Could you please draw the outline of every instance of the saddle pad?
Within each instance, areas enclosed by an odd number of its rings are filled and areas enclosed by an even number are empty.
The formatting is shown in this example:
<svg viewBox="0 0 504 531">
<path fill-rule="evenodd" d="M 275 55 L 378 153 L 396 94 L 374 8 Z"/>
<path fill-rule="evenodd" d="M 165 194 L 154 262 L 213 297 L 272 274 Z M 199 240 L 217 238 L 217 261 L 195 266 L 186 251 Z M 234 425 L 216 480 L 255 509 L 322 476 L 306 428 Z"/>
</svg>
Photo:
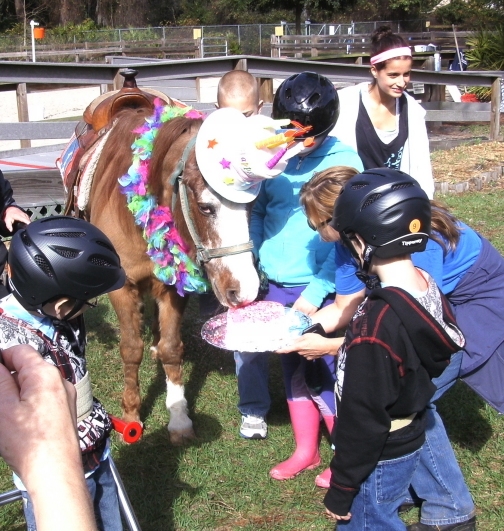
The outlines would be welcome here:
<svg viewBox="0 0 504 531">
<path fill-rule="evenodd" d="M 66 196 L 69 194 L 69 188 L 73 187 L 73 182 L 69 182 L 69 175 L 73 165 L 73 163 L 79 154 L 79 147 L 80 149 L 79 141 L 74 132 L 67 145 L 64 149 L 60 156 L 56 161 L 56 165 L 60 171 Z"/>
<path fill-rule="evenodd" d="M 80 162 L 80 172 L 81 176 L 79 182 L 77 196 L 77 206 L 80 211 L 84 211 L 87 207 L 94 175 L 100 156 L 108 138 L 114 126 L 112 125 L 108 131 L 86 151 Z"/>
</svg>

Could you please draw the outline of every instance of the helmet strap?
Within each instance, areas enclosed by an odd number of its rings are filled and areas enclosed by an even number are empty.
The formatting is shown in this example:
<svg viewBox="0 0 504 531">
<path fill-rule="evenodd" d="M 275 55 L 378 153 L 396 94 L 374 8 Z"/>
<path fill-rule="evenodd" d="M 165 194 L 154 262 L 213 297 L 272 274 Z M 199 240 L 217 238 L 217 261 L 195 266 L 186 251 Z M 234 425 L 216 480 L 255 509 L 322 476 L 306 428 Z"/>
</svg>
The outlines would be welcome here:
<svg viewBox="0 0 504 531">
<path fill-rule="evenodd" d="M 356 275 L 360 280 L 366 284 L 367 289 L 372 290 L 380 287 L 380 281 L 378 276 L 369 274 L 369 270 L 371 263 L 372 259 L 377 248 L 369 243 L 365 242 L 364 253 L 363 251 L 362 262 Z M 360 259 L 358 264 L 361 264 Z"/>
</svg>

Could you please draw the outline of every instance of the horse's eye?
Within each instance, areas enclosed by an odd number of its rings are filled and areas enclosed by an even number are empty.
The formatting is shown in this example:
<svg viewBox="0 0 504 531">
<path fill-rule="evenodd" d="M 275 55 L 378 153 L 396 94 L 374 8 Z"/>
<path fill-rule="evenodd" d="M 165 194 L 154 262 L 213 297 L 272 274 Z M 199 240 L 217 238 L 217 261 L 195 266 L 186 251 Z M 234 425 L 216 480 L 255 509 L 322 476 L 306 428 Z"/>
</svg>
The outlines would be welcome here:
<svg viewBox="0 0 504 531">
<path fill-rule="evenodd" d="M 216 212 L 214 206 L 210 204 L 200 203 L 199 202 L 198 207 L 199 211 L 205 216 L 215 216 Z"/>
</svg>

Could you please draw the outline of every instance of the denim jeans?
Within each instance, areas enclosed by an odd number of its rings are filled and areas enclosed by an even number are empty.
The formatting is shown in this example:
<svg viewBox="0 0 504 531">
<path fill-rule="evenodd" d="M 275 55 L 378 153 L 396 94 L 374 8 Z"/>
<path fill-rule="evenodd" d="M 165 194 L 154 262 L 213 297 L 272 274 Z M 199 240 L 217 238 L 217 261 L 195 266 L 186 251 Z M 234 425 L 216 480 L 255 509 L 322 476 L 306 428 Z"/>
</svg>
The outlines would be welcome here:
<svg viewBox="0 0 504 531">
<path fill-rule="evenodd" d="M 398 508 L 405 500 L 411 480 L 417 466 L 420 457 L 421 449 L 412 453 L 395 459 L 380 461 L 361 487 L 352 504 L 350 511 L 353 517 L 348 521 L 339 521 L 337 525 L 337 531 L 405 531 L 406 527 L 398 514 Z"/>
<path fill-rule="evenodd" d="M 239 397 L 238 408 L 242 415 L 251 415 L 265 418 L 271 406 L 271 401 L 268 384 L 269 378 L 269 353 L 247 353 L 235 352 L 234 357 L 236 364 L 236 371 Z"/>
<path fill-rule="evenodd" d="M 119 506 L 117 488 L 111 472 L 109 460 L 107 459 L 101 462 L 99 467 L 86 480 L 87 486 L 93 501 L 95 516 L 99 531 L 123 531 Z M 34 513 L 32 503 L 26 491 L 22 491 L 23 495 L 23 508 L 27 525 L 27 531 L 36 531 L 36 526 Z M 55 499 L 55 503 L 63 502 Z"/>
<path fill-rule="evenodd" d="M 441 418 L 436 410 L 435 401 L 441 397 L 457 380 L 462 359 L 462 351 L 453 354 L 449 365 L 439 378 L 433 379 L 433 383 L 438 387 L 426 411 L 426 439 L 420 456 L 420 460 L 411 483 L 413 494 L 422 501 L 421 512 L 421 523 L 428 525 L 448 525 L 466 521 L 474 515 L 475 509 L 471 495 L 466 485 Z"/>
</svg>

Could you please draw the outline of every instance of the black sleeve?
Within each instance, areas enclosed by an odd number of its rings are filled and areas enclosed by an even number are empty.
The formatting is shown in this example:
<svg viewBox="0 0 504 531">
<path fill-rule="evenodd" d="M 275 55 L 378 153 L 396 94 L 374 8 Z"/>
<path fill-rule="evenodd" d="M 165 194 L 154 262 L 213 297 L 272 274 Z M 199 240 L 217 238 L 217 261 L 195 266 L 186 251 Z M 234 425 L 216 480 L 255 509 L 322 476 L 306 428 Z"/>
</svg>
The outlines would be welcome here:
<svg viewBox="0 0 504 531">
<path fill-rule="evenodd" d="M 330 488 L 325 497 L 324 502 L 327 508 L 332 512 L 339 515 L 345 515 L 349 512 L 352 502 L 362 483 L 376 467 L 390 431 L 391 420 L 386 407 L 395 401 L 399 392 L 398 373 L 387 346 L 377 340 L 373 342 L 367 337 L 366 342 L 350 346 L 346 356 L 344 378 L 341 401 L 338 405 L 335 445 L 335 454 L 331 462 L 332 475 Z"/>
<path fill-rule="evenodd" d="M 9 181 L 5 177 L 0 169 L 0 194 L 1 198 L 0 207 L 0 234 L 3 236 L 8 236 L 12 234 L 6 227 L 4 222 L 4 218 L 5 210 L 9 207 L 14 206 L 22 210 L 24 210 L 16 205 L 15 201 L 13 197 L 13 191 Z"/>
</svg>

